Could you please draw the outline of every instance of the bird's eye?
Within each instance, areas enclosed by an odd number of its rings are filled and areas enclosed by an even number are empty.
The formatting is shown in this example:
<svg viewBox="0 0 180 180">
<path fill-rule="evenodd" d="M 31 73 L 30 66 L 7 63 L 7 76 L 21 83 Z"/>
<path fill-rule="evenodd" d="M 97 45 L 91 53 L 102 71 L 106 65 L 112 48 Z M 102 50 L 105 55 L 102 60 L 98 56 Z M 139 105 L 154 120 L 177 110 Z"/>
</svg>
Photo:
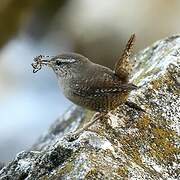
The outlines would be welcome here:
<svg viewBox="0 0 180 180">
<path fill-rule="evenodd" d="M 60 66 L 62 64 L 61 61 L 57 60 L 56 63 L 57 66 Z"/>
</svg>

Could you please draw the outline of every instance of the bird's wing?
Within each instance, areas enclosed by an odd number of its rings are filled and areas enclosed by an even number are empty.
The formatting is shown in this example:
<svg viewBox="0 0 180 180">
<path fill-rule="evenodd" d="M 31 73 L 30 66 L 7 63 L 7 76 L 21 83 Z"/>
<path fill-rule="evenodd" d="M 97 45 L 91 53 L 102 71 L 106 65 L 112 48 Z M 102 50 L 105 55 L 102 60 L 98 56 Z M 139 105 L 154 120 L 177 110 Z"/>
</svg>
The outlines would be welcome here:
<svg viewBox="0 0 180 180">
<path fill-rule="evenodd" d="M 138 88 L 134 85 L 130 83 L 128 84 L 123 84 L 120 82 L 114 82 L 114 80 L 110 79 L 103 79 L 96 78 L 98 79 L 89 79 L 87 82 L 82 80 L 75 83 L 75 86 L 74 91 L 77 95 L 87 97 L 103 96 L 107 96 L 111 94 L 114 94 L 125 91 L 130 91 Z M 83 83 L 83 88 L 82 86 Z"/>
<path fill-rule="evenodd" d="M 131 54 L 132 48 L 134 44 L 135 40 L 135 34 L 132 34 L 123 52 L 123 53 L 117 62 L 116 62 L 114 70 L 116 75 L 123 81 L 126 82 L 128 81 L 128 77 L 132 70 L 132 66 L 130 62 L 129 63 L 129 58 Z"/>
</svg>

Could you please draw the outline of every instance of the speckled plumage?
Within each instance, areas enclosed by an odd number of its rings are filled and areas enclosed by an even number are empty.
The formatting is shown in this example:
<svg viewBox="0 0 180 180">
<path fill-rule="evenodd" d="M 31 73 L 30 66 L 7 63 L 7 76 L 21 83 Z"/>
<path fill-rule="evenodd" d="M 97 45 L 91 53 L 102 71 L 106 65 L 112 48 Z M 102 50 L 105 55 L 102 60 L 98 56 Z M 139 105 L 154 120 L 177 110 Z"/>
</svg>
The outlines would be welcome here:
<svg viewBox="0 0 180 180">
<path fill-rule="evenodd" d="M 75 60 L 77 62 L 69 63 L 69 67 L 65 65 L 62 67 L 65 73 L 63 74 L 61 69 L 61 74 L 57 71 L 55 71 L 58 77 L 60 86 L 61 86 L 66 97 L 76 104 L 91 110 L 99 112 L 108 112 L 114 109 L 118 106 L 126 101 L 129 92 L 137 88 L 136 86 L 128 82 L 130 72 L 132 68 L 131 63 L 129 63 L 129 58 L 132 47 L 135 37 L 135 35 L 132 35 L 127 44 L 124 52 L 121 57 L 117 62 L 115 66 L 115 70 L 113 71 L 108 68 L 94 63 L 90 61 L 85 57 L 79 54 L 71 53 L 66 54 L 62 54 L 53 58 L 53 61 L 67 59 Z"/>
<path fill-rule="evenodd" d="M 65 96 L 74 103 L 81 106 L 94 111 L 101 112 L 108 112 L 114 109 L 118 106 L 126 101 L 129 92 L 137 88 L 136 86 L 128 82 L 132 67 L 130 61 L 129 63 L 129 58 L 134 41 L 135 35 L 133 34 L 130 38 L 122 55 L 115 65 L 114 71 L 108 68 L 98 64 L 93 63 L 87 58 L 79 54 L 73 53 L 66 53 L 51 57 L 47 56 L 50 60 L 43 60 L 44 56 L 40 55 L 33 60 L 35 61 L 32 65 L 34 69 L 33 73 L 41 69 L 44 64 L 49 66 L 53 69 L 57 76 L 59 84 L 62 89 Z"/>
<path fill-rule="evenodd" d="M 123 83 L 119 77 L 111 70 L 110 69 L 93 63 L 89 61 L 87 61 L 85 67 L 88 66 L 88 67 L 75 73 L 79 73 L 78 77 L 72 75 L 72 77 L 68 79 L 64 78 L 63 80 L 60 80 L 60 84 L 64 89 L 64 93 L 66 97 L 76 104 L 86 108 L 92 110 L 100 112 L 107 112 L 114 109 L 115 108 L 119 105 L 126 101 L 128 93 L 137 87 L 132 84 L 129 84 Z M 68 87 L 66 87 L 67 85 L 68 83 Z"/>
</svg>

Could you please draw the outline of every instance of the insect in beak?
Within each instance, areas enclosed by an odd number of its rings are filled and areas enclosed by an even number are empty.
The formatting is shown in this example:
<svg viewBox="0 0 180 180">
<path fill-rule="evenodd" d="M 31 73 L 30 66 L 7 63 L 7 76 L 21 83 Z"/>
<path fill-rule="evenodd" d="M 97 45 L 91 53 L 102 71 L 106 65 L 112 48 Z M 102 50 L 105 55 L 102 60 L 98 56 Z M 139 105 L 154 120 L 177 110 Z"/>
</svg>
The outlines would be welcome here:
<svg viewBox="0 0 180 180">
<path fill-rule="evenodd" d="M 51 61 L 44 59 L 42 58 L 48 58 L 52 56 L 46 56 L 40 55 L 34 58 L 34 63 L 31 64 L 33 68 L 33 73 L 35 73 L 39 71 L 40 69 L 41 71 L 42 66 L 45 65 L 47 65 L 45 66 L 52 64 L 50 63 Z"/>
</svg>

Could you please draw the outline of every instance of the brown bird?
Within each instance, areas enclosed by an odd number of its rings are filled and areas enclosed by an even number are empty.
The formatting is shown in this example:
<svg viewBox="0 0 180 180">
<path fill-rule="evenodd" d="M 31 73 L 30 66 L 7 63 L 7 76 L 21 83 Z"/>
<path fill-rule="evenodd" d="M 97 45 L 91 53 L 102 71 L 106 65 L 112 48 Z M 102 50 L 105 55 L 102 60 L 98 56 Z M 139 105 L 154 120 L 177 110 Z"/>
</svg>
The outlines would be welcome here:
<svg viewBox="0 0 180 180">
<path fill-rule="evenodd" d="M 35 61 L 32 65 L 34 69 L 33 72 L 36 72 L 41 69 L 42 65 L 47 65 L 52 68 L 56 75 L 60 86 L 64 94 L 69 100 L 78 105 L 91 110 L 97 112 L 93 118 L 81 129 L 75 132 L 71 137 L 77 137 L 82 131 L 86 129 L 91 125 L 97 120 L 105 116 L 108 112 L 117 108 L 120 104 L 125 103 L 130 106 L 142 110 L 131 102 L 127 102 L 128 94 L 133 90 L 137 89 L 137 86 L 129 82 L 129 76 L 133 67 L 129 61 L 129 57 L 131 53 L 132 47 L 135 40 L 135 33 L 130 38 L 122 55 L 115 65 L 114 71 L 108 68 L 98 64 L 93 63 L 87 58 L 79 54 L 73 53 L 69 53 L 57 55 L 52 57 L 48 56 L 44 56 L 40 55 L 33 60 Z M 48 58 L 48 60 L 43 58 Z"/>
</svg>

